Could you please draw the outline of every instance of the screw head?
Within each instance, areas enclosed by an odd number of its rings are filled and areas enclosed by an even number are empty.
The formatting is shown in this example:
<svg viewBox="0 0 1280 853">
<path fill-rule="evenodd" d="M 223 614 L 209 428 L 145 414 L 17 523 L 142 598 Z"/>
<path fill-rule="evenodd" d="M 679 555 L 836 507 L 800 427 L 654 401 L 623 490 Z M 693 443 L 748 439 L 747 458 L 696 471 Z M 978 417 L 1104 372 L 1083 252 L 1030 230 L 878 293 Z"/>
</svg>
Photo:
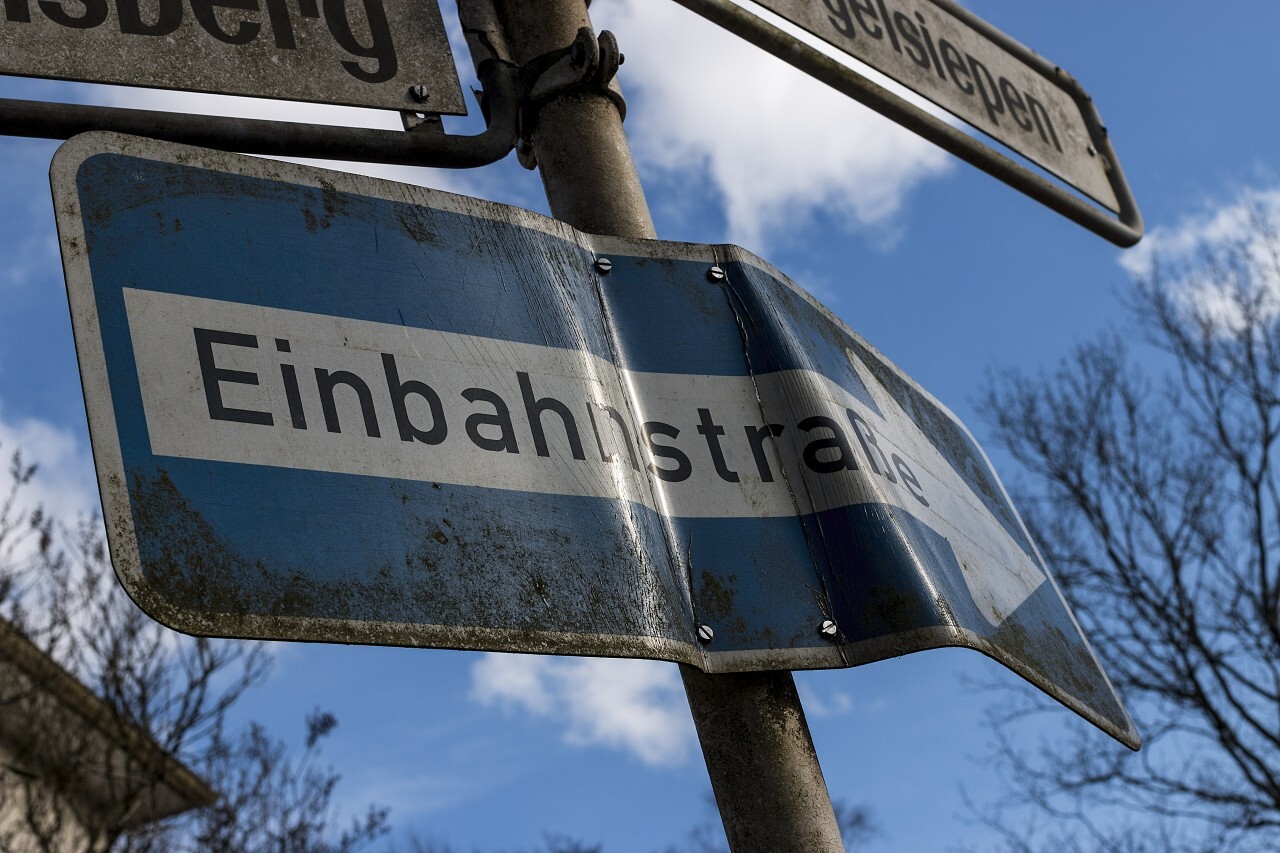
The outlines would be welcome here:
<svg viewBox="0 0 1280 853">
<path fill-rule="evenodd" d="M 608 274 L 611 270 L 613 265 L 611 260 L 606 257 L 598 257 L 595 262 L 595 268 L 602 274 Z"/>
<path fill-rule="evenodd" d="M 726 279 L 726 273 L 719 265 L 712 265 L 707 272 L 707 276 L 709 280 L 718 282 Z"/>
<path fill-rule="evenodd" d="M 426 86 L 421 84 L 417 84 L 409 87 L 409 95 L 415 102 L 422 103 L 430 99 L 430 94 Z"/>
<path fill-rule="evenodd" d="M 827 639 L 835 639 L 839 632 L 838 625 L 833 621 L 828 619 L 823 621 L 819 628 L 820 633 Z"/>
<path fill-rule="evenodd" d="M 698 639 L 704 646 L 712 642 L 714 638 L 714 631 L 709 625 L 698 625 L 697 632 Z"/>
</svg>

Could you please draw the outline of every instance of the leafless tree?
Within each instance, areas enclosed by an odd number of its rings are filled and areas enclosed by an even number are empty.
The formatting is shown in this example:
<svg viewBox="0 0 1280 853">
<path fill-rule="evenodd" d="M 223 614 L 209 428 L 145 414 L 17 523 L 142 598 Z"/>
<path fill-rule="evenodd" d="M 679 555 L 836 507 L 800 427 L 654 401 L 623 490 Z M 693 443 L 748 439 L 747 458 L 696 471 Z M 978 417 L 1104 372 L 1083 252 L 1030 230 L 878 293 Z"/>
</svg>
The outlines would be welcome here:
<svg viewBox="0 0 1280 853">
<path fill-rule="evenodd" d="M 387 809 L 370 805 L 366 813 L 341 830 L 330 798 L 340 777 L 330 769 L 317 766 L 319 742 L 338 724 L 332 715 L 318 710 L 307 716 L 305 746 L 299 757 L 291 760 L 286 742 L 275 740 L 258 724 L 252 724 L 235 740 L 227 740 L 219 723 L 201 759 L 200 770 L 222 796 L 214 805 L 179 819 L 184 848 L 203 853 L 277 853 L 284 850 L 311 853 L 346 853 L 360 849 L 387 831 Z"/>
<path fill-rule="evenodd" d="M 996 754 L 1011 782 L 1007 798 L 981 810 L 982 819 L 1003 832 L 1010 850 L 1220 851 L 1280 849 L 1280 416 L 1280 236 L 1264 212 L 1255 211 L 1246 234 L 1174 267 L 1157 267 L 1137 280 L 1129 306 L 1130 326 L 1079 348 L 1051 374 L 1005 373 L 992 378 L 984 406 L 997 437 L 1029 476 L 1018 503 L 1103 664 L 1132 712 L 1146 746 L 1134 755 L 1079 725 L 1065 724 L 1066 736 L 1030 735 L 1027 718 L 1061 711 L 1030 690 L 1001 702 L 996 717 Z"/>
<path fill-rule="evenodd" d="M 112 574 L 99 522 L 89 518 L 68 529 L 23 500 L 37 469 L 16 452 L 9 463 L 9 489 L 0 502 L 0 618 L 9 636 L 20 636 L 35 650 L 20 676 L 0 677 L 0 721 L 33 734 L 21 741 L 17 754 L 0 771 L 0 810 L 20 808 L 24 819 L 0 839 L 0 849 L 55 851 L 268 850 L 284 853 L 355 851 L 386 832 L 386 810 L 375 809 L 340 831 L 331 801 L 337 773 L 317 765 L 318 742 L 337 725 L 332 716 L 318 712 L 309 718 L 305 746 L 297 757 L 255 725 L 241 735 L 227 733 L 227 712 L 266 675 L 270 660 L 261 644 L 182 637 L 150 620 L 126 597 Z M 137 819 L 156 795 L 157 782 L 173 774 L 176 758 L 201 775 L 221 797 L 211 806 L 159 821 Z M 87 689 L 76 713 L 56 714 L 41 683 L 60 678 L 63 690 Z M 149 745 L 143 752 L 120 749 L 129 740 Z"/>
</svg>

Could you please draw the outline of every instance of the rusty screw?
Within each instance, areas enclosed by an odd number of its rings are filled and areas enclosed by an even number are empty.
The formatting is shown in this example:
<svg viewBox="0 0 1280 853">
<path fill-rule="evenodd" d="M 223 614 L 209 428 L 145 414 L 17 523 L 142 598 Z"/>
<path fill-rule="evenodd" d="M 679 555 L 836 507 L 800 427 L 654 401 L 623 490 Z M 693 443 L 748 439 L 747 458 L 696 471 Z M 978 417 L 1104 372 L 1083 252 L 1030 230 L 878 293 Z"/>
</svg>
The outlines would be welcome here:
<svg viewBox="0 0 1280 853">
<path fill-rule="evenodd" d="M 714 638 L 714 631 L 709 625 L 698 625 L 697 632 L 698 640 L 704 645 L 710 644 Z"/>
<path fill-rule="evenodd" d="M 840 630 L 834 621 L 828 619 L 823 621 L 820 626 L 819 631 L 824 638 L 834 640 L 837 636 Z"/>
<path fill-rule="evenodd" d="M 608 274 L 612 268 L 612 261 L 606 257 L 596 258 L 595 265 L 596 270 L 603 275 Z"/>
<path fill-rule="evenodd" d="M 717 282 L 725 280 L 726 274 L 724 270 L 718 265 L 712 265 L 707 272 L 707 276 L 709 280 Z"/>
<path fill-rule="evenodd" d="M 423 103 L 430 99 L 430 94 L 426 86 L 421 84 L 417 84 L 409 87 L 409 96 L 416 102 Z"/>
</svg>

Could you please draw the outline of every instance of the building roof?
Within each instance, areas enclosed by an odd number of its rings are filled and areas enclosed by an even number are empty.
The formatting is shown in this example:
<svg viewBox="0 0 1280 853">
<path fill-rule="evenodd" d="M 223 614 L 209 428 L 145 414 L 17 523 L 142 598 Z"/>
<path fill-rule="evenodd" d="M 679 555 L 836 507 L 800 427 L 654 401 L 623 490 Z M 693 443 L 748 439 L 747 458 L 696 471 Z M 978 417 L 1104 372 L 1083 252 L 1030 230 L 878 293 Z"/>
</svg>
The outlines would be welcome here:
<svg viewBox="0 0 1280 853">
<path fill-rule="evenodd" d="M 47 763 L 75 757 L 58 754 L 69 748 L 53 733 L 72 730 L 86 733 L 108 748 L 97 753 L 111 756 L 105 764 L 85 763 L 80 769 L 82 794 L 95 800 L 100 809 L 126 828 L 133 828 L 192 809 L 212 804 L 218 796 L 204 780 L 157 744 L 144 730 L 122 719 L 114 709 L 5 620 L 0 618 L 0 685 L 22 689 L 39 702 L 39 714 L 30 713 L 31 703 L 0 702 L 0 739 L 29 747 L 36 743 L 32 738 L 40 738 L 39 750 L 26 750 L 32 757 L 32 767 L 12 768 L 36 776 Z M 148 781 L 131 803 L 110 802 L 123 774 L 139 774 Z"/>
</svg>

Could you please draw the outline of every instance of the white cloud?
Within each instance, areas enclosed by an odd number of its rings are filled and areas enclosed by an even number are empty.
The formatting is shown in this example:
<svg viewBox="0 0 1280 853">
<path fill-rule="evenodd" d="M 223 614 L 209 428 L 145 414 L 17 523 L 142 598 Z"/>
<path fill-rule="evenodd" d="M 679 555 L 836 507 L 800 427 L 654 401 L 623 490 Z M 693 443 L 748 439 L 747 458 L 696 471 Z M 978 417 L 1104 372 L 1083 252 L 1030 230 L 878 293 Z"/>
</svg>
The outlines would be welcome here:
<svg viewBox="0 0 1280 853">
<path fill-rule="evenodd" d="M 797 689 L 804 709 L 807 716 L 818 719 L 842 716 L 854 713 L 867 717 L 877 716 L 888 709 L 889 703 L 883 696 L 864 702 L 855 701 L 848 693 L 839 690 L 821 691 L 812 683 L 827 674 L 801 673 L 797 679 Z"/>
<path fill-rule="evenodd" d="M 1231 261 L 1244 261 L 1248 287 L 1257 288 L 1265 310 L 1272 316 L 1280 313 L 1280 187 L 1245 187 L 1234 198 L 1182 218 L 1176 225 L 1154 227 L 1139 245 L 1121 257 L 1120 264 L 1135 277 L 1147 277 L 1158 270 L 1183 304 L 1214 320 L 1223 331 L 1238 328 L 1241 321 L 1238 301 L 1232 294 L 1232 287 L 1241 282 Z M 1197 270 L 1214 268 L 1213 275 L 1197 274 Z"/>
<path fill-rule="evenodd" d="M 65 523 L 73 525 L 77 518 L 99 513 L 99 503 L 92 476 L 93 467 L 87 447 L 70 431 L 40 420 L 31 419 L 7 421 L 0 410 L 0 501 L 8 495 L 13 482 L 11 472 L 13 453 L 20 450 L 24 464 L 36 463 L 39 468 L 33 480 L 20 491 L 16 509 L 21 513 L 39 506 Z M 20 560 L 34 544 L 28 540 L 14 552 L 5 551 L 5 557 Z"/>
<path fill-rule="evenodd" d="M 797 687 L 802 706 L 808 716 L 816 718 L 825 718 L 845 715 L 854 710 L 855 705 L 852 699 L 847 693 L 836 691 L 821 695 L 813 686 L 801 683 Z"/>
<path fill-rule="evenodd" d="M 592 12 L 597 28 L 615 30 L 627 59 L 620 77 L 631 106 L 627 126 L 641 169 L 677 175 L 686 192 L 696 192 L 702 178 L 722 200 L 729 238 L 760 254 L 781 237 L 794 237 L 819 213 L 851 232 L 868 231 L 882 239 L 896 236 L 905 199 L 916 185 L 949 169 L 951 159 L 938 148 L 742 40 L 672 3 L 656 3 L 651 0 L 615 0 L 594 4 Z"/>
<path fill-rule="evenodd" d="M 685 761 L 695 737 L 678 672 L 673 665 L 647 660 L 580 658 L 569 659 L 529 655 L 485 654 L 472 669 L 472 698 L 484 705 L 528 713 L 536 717 L 564 722 L 564 742 L 580 746 L 604 746 L 629 752 L 647 765 L 674 765 Z"/>
</svg>

